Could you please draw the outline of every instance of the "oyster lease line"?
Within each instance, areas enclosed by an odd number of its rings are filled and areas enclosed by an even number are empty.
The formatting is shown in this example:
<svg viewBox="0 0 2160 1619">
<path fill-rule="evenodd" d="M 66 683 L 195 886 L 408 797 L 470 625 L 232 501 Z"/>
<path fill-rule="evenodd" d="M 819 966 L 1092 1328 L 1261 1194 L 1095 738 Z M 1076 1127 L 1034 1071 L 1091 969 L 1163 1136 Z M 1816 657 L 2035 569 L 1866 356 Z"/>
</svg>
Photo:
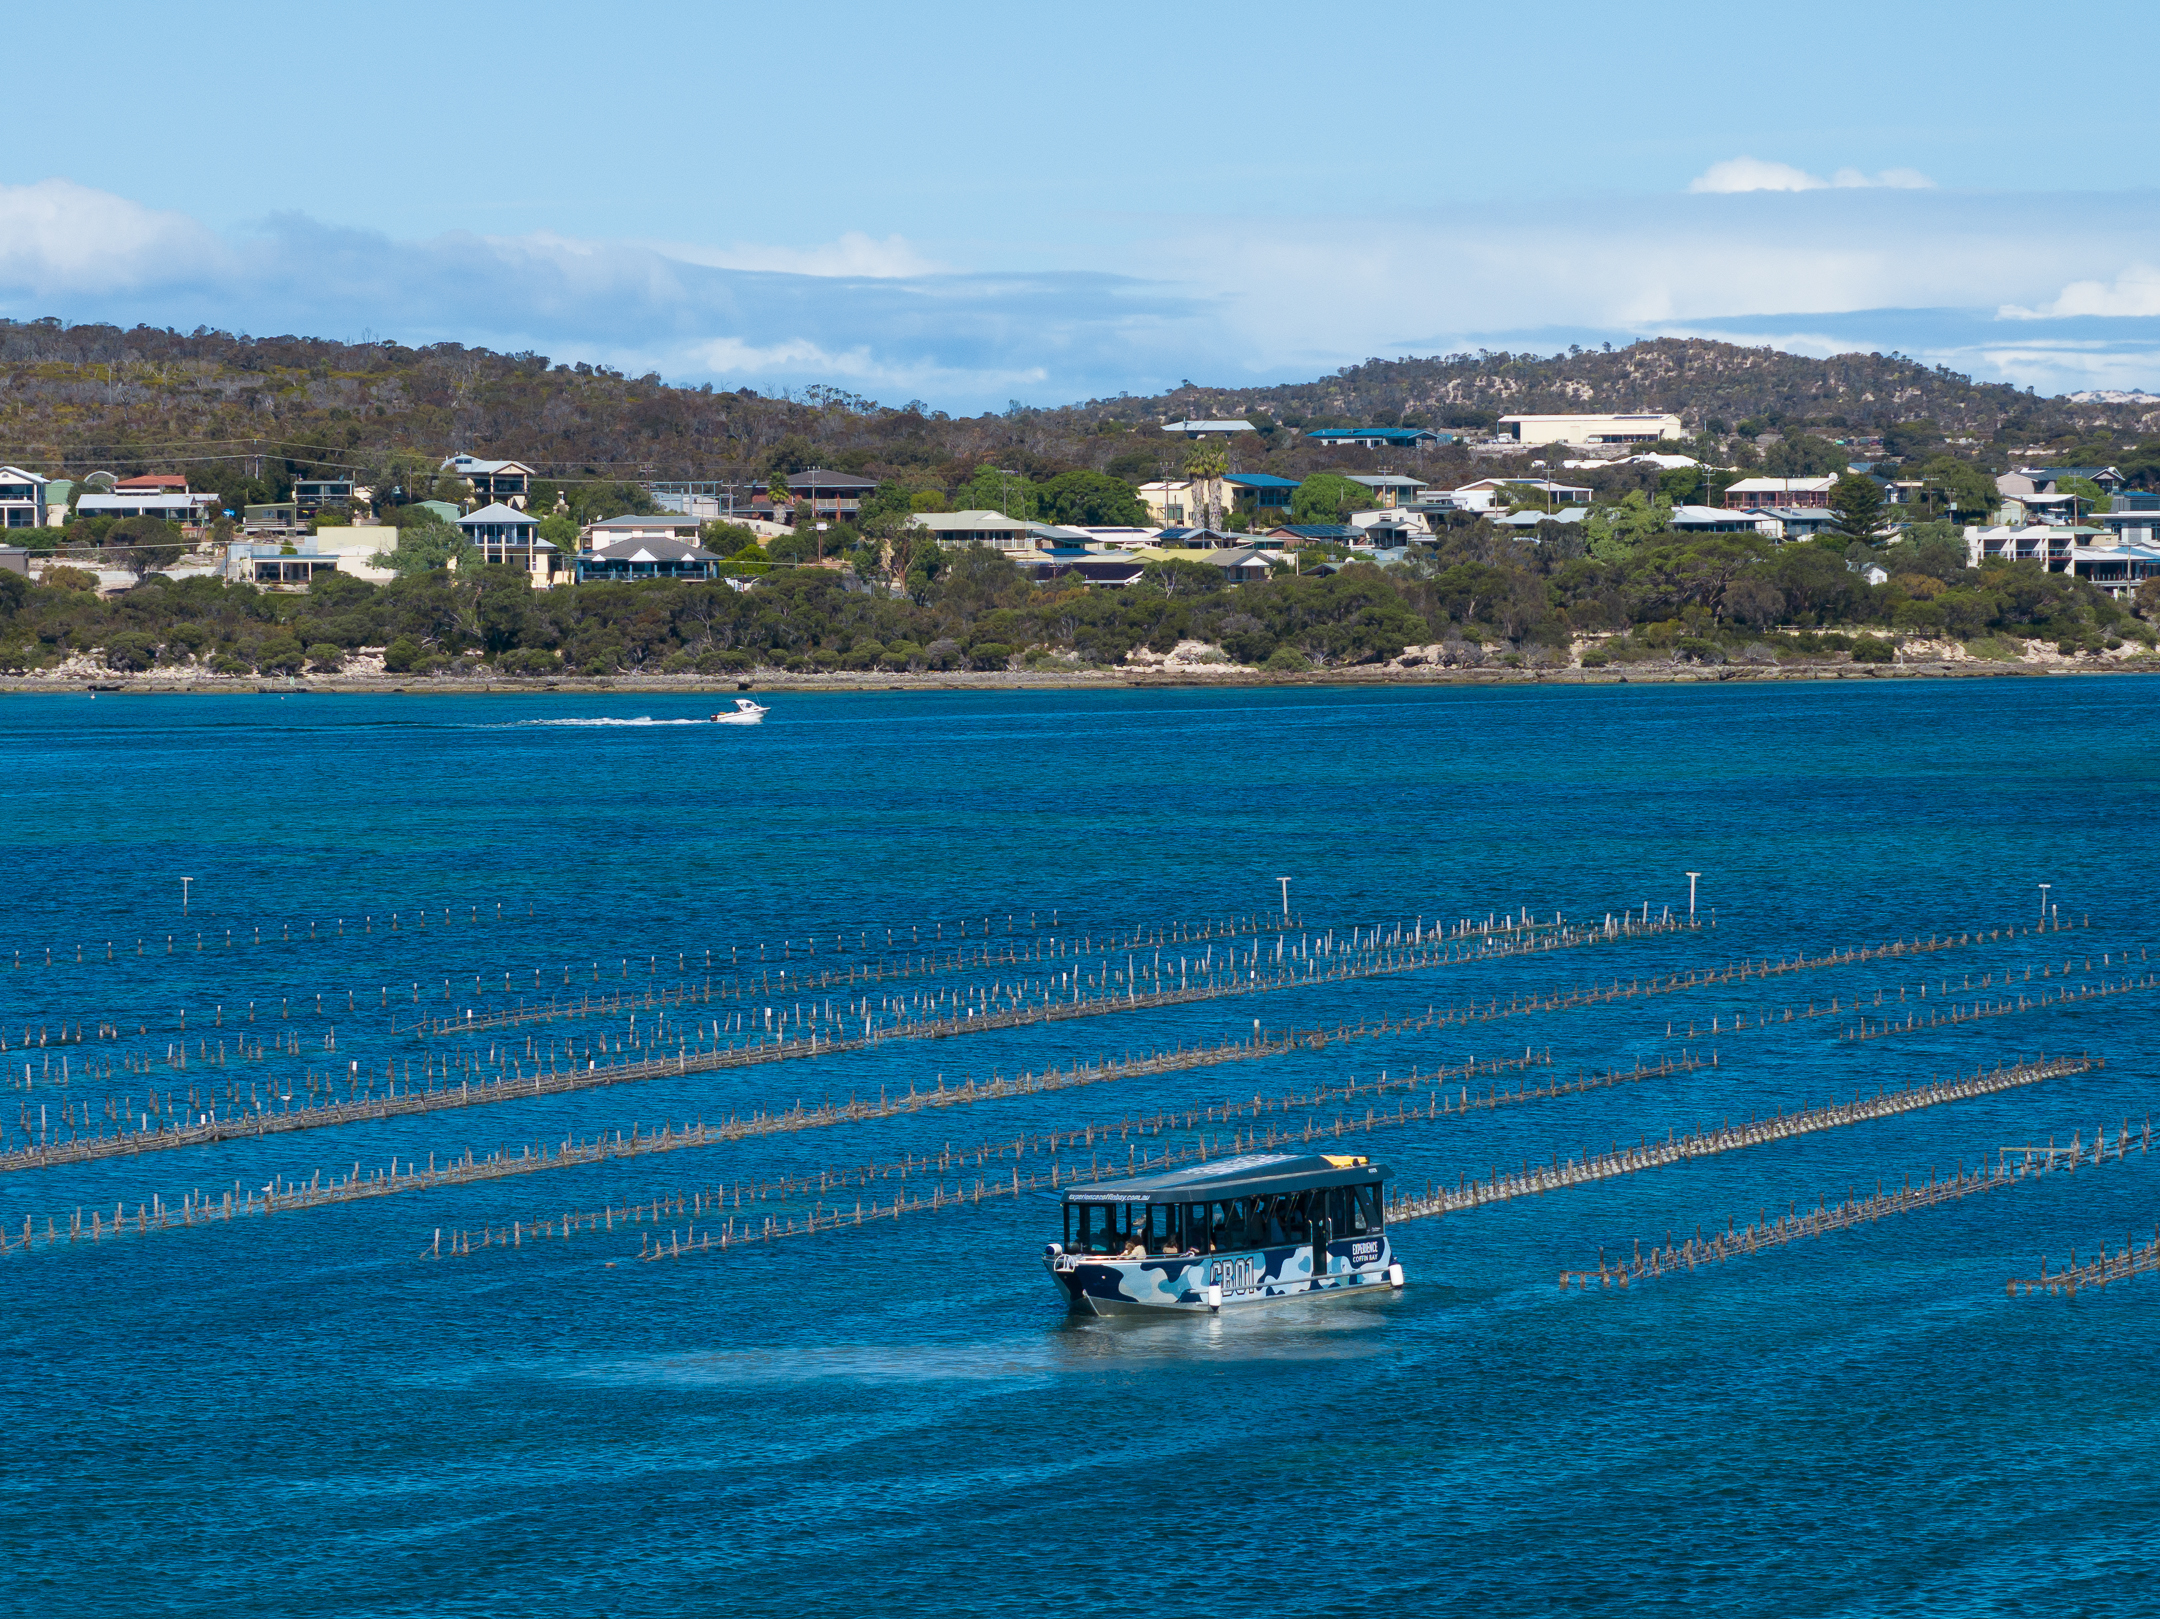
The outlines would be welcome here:
<svg viewBox="0 0 2160 1619">
<path fill-rule="evenodd" d="M 1661 922 L 1585 930 L 1568 936 L 1554 935 L 1455 954 L 1450 946 L 1425 958 L 1390 959 L 1315 975 L 1252 980 L 1211 987 L 1109 997 L 980 1018 L 953 1019 L 880 1032 L 869 1039 L 807 1039 L 674 1055 L 602 1068 L 548 1068 L 500 1079 L 347 1102 L 116 1133 L 0 1152 L 0 1173 L 50 1167 L 442 1111 L 686 1075 L 843 1054 L 906 1040 L 942 1039 L 974 1033 L 1405 973 L 1686 930 L 1690 924 Z"/>
</svg>

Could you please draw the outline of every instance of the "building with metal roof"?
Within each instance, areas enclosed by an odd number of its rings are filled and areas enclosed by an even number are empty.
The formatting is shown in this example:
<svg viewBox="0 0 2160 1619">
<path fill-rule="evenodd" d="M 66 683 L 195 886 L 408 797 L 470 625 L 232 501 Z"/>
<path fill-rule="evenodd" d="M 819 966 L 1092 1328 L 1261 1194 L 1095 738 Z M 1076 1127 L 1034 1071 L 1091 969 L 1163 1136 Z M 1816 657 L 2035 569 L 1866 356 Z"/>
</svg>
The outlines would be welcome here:
<svg viewBox="0 0 2160 1619">
<path fill-rule="evenodd" d="M 513 460 L 491 460 L 460 453 L 447 458 L 439 470 L 463 478 L 473 485 L 476 497 L 486 502 L 505 502 L 522 509 L 528 501 L 531 481 L 536 475 L 533 468 Z"/>
<path fill-rule="evenodd" d="M 622 539 L 649 538 L 680 539 L 695 542 L 701 531 L 701 523 L 694 517 L 673 513 L 653 515 L 624 515 L 597 521 L 587 525 L 580 532 L 581 542 L 588 546 Z"/>
<path fill-rule="evenodd" d="M 1769 506 L 1828 508 L 1830 492 L 1838 480 L 1834 476 L 1803 478 L 1751 477 L 1738 480 L 1726 488 L 1721 502 L 1727 509 L 1740 510 Z"/>
<path fill-rule="evenodd" d="M 792 510 L 789 521 L 799 525 L 804 519 L 853 522 L 859 517 L 862 501 L 879 487 L 877 480 L 815 467 L 787 478 Z"/>
<path fill-rule="evenodd" d="M 479 549 L 483 565 L 514 566 L 527 572 L 535 589 L 546 589 L 570 581 L 570 573 L 557 547 L 538 537 L 539 522 L 524 511 L 499 501 L 460 518 L 456 525 L 467 540 Z"/>
<path fill-rule="evenodd" d="M 1559 444 L 1584 445 L 1640 443 L 1685 436 L 1680 417 L 1667 413 L 1586 413 L 1582 414 L 1526 414 L 1500 417 L 1496 434 L 1525 445 Z"/>
<path fill-rule="evenodd" d="M 940 546 L 980 545 L 1007 552 L 1033 549 L 1029 521 L 990 510 L 970 509 L 953 512 L 915 513 L 909 519 L 909 525 L 930 530 Z"/>
<path fill-rule="evenodd" d="M 1774 539 L 1782 538 L 1782 526 L 1777 519 L 1746 511 L 1738 511 L 1695 505 L 1675 505 L 1668 525 L 1675 533 L 1755 533 Z"/>
<path fill-rule="evenodd" d="M 706 580 L 715 577 L 724 559 L 692 541 L 657 535 L 645 535 L 611 540 L 579 553 L 576 559 L 576 576 L 579 583 L 612 582 L 660 578 L 686 580 Z"/>
<path fill-rule="evenodd" d="M 1242 420 L 1186 420 L 1162 423 L 1161 431 L 1166 434 L 1176 434 L 1191 438 L 1253 432 L 1257 430 L 1252 423 Z"/>
<path fill-rule="evenodd" d="M 1247 502 L 1261 514 L 1288 509 L 1299 481 L 1266 473 L 1228 473 L 1220 481 L 1231 490 L 1233 501 Z"/>
<path fill-rule="evenodd" d="M 1438 444 L 1454 442 L 1454 435 L 1422 427 L 1309 428 L 1304 435 L 1308 440 L 1332 447 L 1354 447 L 1378 449 L 1401 448 L 1419 450 Z"/>
<path fill-rule="evenodd" d="M 1350 524 L 1280 525 L 1267 533 L 1267 538 L 1281 541 L 1285 549 L 1295 549 L 1308 543 L 1351 544 L 1362 541 L 1365 532 Z"/>
</svg>

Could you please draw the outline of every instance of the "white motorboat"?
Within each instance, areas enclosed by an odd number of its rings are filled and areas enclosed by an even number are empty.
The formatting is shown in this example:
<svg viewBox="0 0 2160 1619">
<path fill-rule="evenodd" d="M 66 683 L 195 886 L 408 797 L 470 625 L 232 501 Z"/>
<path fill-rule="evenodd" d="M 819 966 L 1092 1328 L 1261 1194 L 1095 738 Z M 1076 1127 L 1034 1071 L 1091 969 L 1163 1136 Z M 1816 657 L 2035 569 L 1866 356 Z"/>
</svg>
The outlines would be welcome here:
<svg viewBox="0 0 2160 1619">
<path fill-rule="evenodd" d="M 711 716 L 711 723 L 743 725 L 759 724 L 768 712 L 768 708 L 747 698 L 736 698 L 734 711 L 718 713 Z"/>
</svg>

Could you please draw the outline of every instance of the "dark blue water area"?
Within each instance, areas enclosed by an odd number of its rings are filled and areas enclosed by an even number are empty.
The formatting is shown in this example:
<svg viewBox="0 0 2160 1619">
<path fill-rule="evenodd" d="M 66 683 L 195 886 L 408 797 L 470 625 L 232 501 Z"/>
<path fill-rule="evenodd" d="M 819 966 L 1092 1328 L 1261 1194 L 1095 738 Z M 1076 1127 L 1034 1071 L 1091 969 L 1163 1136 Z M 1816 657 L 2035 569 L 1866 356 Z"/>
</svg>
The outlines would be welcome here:
<svg viewBox="0 0 2160 1619">
<path fill-rule="evenodd" d="M 1561 1291 L 1557 1277 L 1665 1239 L 2143 1122 L 2154 1101 L 2156 991 L 2132 991 L 1860 1043 L 1852 1019 L 2117 984 L 2160 967 L 2146 856 L 2159 831 L 2160 721 L 2142 682 L 2069 679 L 1722 688 L 781 695 L 761 728 L 690 725 L 712 702 L 664 697 L 51 697 L 0 702 L 11 901 L 0 914 L 0 1122 L 16 1147 L 40 1109 L 413 1056 L 383 1005 L 681 982 L 764 951 L 793 971 L 903 957 L 913 938 L 1007 945 L 1280 913 L 1286 876 L 1298 937 L 1494 914 L 1684 916 L 1699 871 L 1699 930 L 2 1177 L 2 1224 L 308 1176 L 1003 1074 L 1100 1057 L 1755 960 L 2034 923 L 2044 883 L 2061 930 L 791 1135 L 251 1220 L 13 1251 L 0 1260 L 0 1541 L 10 1608 L 27 1613 L 659 1614 L 709 1611 L 1935 1614 L 2150 1611 L 2159 1276 L 2068 1299 L 2006 1296 L 2005 1282 L 2160 1224 L 2160 1163 L 2135 1155 L 1624 1290 Z M 1529 1051 L 1541 1078 L 1715 1051 L 1715 1067 L 1354 1137 L 1413 1188 L 2050 1052 L 2105 1057 L 2094 1071 L 1395 1229 L 1401 1293 L 1138 1323 L 1068 1318 L 1040 1264 L 1055 1208 L 1012 1198 L 695 1259 L 639 1263 L 646 1225 L 431 1261 L 434 1234 L 1101 1123 L 1115 1159 L 1129 1118 Z M 248 1031 L 301 1044 L 283 1063 L 212 1067 L 209 1050 Z M 63 1049 L 36 1039 L 75 1019 L 131 1034 Z M 1841 1012 L 1733 1034 L 1731 1018 L 1828 1005 Z M 79 1072 L 125 1049 L 156 1060 L 109 1082 Z"/>
</svg>

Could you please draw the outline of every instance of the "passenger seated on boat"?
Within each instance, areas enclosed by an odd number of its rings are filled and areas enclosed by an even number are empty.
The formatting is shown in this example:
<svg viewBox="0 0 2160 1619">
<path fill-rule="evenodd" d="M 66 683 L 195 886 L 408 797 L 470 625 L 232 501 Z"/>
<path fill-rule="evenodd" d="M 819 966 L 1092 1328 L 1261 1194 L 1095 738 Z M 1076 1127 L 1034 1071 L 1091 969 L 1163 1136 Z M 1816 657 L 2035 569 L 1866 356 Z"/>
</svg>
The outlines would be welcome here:
<svg viewBox="0 0 2160 1619">
<path fill-rule="evenodd" d="M 1132 1236 L 1128 1246 L 1117 1256 L 1122 1259 L 1140 1259 L 1148 1256 L 1144 1238 L 1137 1230 Z"/>
</svg>

